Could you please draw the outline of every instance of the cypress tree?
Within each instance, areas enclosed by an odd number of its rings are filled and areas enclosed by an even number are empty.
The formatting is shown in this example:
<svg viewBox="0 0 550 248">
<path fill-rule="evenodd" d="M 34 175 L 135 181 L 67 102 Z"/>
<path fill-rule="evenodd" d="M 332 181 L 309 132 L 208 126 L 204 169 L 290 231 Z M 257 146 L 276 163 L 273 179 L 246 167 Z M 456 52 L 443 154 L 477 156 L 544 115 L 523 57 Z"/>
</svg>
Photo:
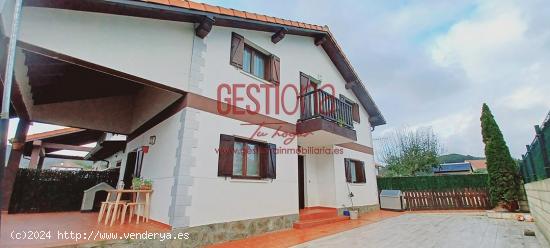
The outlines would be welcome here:
<svg viewBox="0 0 550 248">
<path fill-rule="evenodd" d="M 502 134 L 488 106 L 484 103 L 482 108 L 481 121 L 481 125 L 483 140 L 485 147 L 485 153 L 487 164 L 489 190 L 491 202 L 494 206 L 500 203 L 510 206 L 511 203 L 517 202 L 519 195 L 519 182 L 514 159 L 511 156 Z"/>
</svg>

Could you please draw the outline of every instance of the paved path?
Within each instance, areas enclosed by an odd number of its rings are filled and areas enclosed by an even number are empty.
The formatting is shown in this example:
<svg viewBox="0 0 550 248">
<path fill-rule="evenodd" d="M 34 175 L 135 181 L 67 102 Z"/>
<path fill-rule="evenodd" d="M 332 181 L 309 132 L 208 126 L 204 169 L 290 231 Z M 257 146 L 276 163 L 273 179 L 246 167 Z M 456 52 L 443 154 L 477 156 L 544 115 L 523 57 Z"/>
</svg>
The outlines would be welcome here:
<svg viewBox="0 0 550 248">
<path fill-rule="evenodd" d="M 520 222 L 512 220 L 490 219 L 485 216 L 466 214 L 414 214 L 403 215 L 326 237 L 295 246 L 300 248 L 311 247 L 343 247 L 347 248 L 360 247 L 392 248 L 397 247 L 425 248 L 432 247 L 461 247 L 468 247 L 499 248 L 503 247 L 518 248 L 527 247 L 532 248 L 547 247 L 541 245 L 536 237 L 523 236 L 524 229 L 536 230 L 534 223 Z"/>
</svg>

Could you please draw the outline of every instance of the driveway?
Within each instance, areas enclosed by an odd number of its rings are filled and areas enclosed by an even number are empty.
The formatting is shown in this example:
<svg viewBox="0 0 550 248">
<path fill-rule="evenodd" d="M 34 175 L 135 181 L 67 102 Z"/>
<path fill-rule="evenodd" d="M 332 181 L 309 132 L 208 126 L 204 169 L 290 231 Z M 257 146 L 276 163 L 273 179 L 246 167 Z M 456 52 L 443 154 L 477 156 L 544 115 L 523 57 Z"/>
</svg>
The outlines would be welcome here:
<svg viewBox="0 0 550 248">
<path fill-rule="evenodd" d="M 547 247 L 547 244 L 541 245 L 536 237 L 523 236 L 524 229 L 536 230 L 534 223 L 520 222 L 513 220 L 490 219 L 485 216 L 468 214 L 418 214 L 414 213 L 399 216 L 368 225 L 294 246 L 303 248 L 308 247 L 344 247 L 348 248 L 357 247 L 374 247 L 378 248 L 411 247 L 417 248 L 436 247 L 474 247 L 495 248 L 506 247 L 515 248 L 528 247 L 532 248 Z"/>
</svg>

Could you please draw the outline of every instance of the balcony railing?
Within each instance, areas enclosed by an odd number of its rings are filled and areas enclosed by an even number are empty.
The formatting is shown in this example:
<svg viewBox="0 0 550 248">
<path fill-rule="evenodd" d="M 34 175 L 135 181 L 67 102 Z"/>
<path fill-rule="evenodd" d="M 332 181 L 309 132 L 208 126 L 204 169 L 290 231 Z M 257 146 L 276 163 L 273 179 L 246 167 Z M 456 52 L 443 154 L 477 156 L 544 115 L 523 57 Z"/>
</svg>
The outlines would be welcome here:
<svg viewBox="0 0 550 248">
<path fill-rule="evenodd" d="M 300 101 L 301 117 L 299 121 L 303 121 L 316 118 L 322 118 L 347 128 L 353 129 L 352 105 L 322 90 L 316 90 L 304 94 L 299 97 Z"/>
</svg>

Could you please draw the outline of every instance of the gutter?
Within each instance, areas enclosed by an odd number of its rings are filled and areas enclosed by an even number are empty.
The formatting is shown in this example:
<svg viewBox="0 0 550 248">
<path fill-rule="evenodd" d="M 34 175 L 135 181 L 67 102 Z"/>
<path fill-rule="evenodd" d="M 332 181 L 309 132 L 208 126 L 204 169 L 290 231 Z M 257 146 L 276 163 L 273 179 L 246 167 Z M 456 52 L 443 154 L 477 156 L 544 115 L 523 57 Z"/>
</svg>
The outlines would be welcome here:
<svg viewBox="0 0 550 248">
<path fill-rule="evenodd" d="M 324 31 L 320 31 L 281 24 L 272 23 L 256 20 L 246 19 L 238 17 L 208 12 L 199 10 L 187 9 L 187 8 L 171 6 L 167 5 L 141 1 L 131 0 L 104 0 L 104 2 L 115 4 L 119 4 L 129 6 L 155 9 L 165 11 L 169 11 L 199 17 L 207 16 L 212 17 L 216 19 L 222 19 L 232 21 L 244 22 L 253 24 L 258 25 L 271 27 L 275 30 L 280 30 L 281 28 L 285 28 L 289 31 L 309 33 L 313 36 L 321 34 L 329 34 Z"/>
</svg>

